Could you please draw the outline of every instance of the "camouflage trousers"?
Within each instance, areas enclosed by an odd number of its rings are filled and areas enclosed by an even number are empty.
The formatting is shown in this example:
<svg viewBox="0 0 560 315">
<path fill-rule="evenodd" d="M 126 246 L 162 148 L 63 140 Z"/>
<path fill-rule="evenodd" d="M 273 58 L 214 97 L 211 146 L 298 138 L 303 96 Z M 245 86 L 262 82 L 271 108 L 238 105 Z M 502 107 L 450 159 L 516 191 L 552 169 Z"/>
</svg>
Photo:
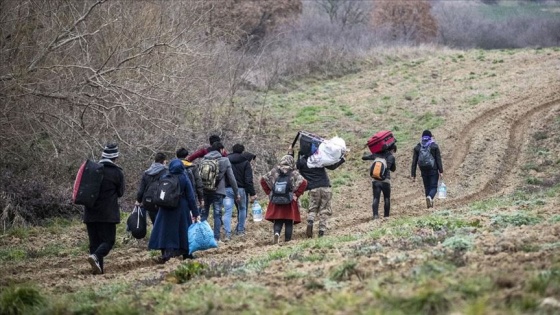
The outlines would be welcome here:
<svg viewBox="0 0 560 315">
<path fill-rule="evenodd" d="M 313 189 L 308 192 L 309 202 L 308 216 L 307 221 L 315 221 L 317 214 L 319 218 L 319 231 L 326 231 L 328 227 L 328 217 L 332 215 L 331 202 L 332 195 L 332 191 L 330 187 L 322 187 Z"/>
</svg>

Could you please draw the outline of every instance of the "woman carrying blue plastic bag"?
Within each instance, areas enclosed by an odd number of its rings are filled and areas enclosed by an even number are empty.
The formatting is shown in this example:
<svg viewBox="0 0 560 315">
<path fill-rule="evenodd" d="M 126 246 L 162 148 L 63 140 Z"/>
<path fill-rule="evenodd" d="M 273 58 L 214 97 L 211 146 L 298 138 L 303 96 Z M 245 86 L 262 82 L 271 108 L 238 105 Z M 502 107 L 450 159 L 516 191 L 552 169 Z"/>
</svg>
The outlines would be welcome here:
<svg viewBox="0 0 560 315">
<path fill-rule="evenodd" d="M 207 250 L 213 248 L 218 248 L 217 242 L 214 237 L 214 233 L 207 220 L 202 221 L 198 220 L 190 225 L 188 229 L 188 233 L 189 253 L 192 256 L 193 253 L 197 251 Z"/>
<path fill-rule="evenodd" d="M 169 165 L 169 173 L 173 176 L 178 176 L 181 192 L 181 196 L 178 208 L 160 208 L 157 215 L 148 245 L 149 249 L 156 250 L 161 250 L 162 255 L 156 259 L 156 262 L 163 264 L 173 257 L 183 255 L 183 259 L 192 258 L 189 254 L 188 234 L 187 232 L 190 225 L 193 221 L 193 216 L 196 220 L 199 214 L 194 190 L 189 178 L 186 174 L 182 161 L 174 158 Z"/>
</svg>

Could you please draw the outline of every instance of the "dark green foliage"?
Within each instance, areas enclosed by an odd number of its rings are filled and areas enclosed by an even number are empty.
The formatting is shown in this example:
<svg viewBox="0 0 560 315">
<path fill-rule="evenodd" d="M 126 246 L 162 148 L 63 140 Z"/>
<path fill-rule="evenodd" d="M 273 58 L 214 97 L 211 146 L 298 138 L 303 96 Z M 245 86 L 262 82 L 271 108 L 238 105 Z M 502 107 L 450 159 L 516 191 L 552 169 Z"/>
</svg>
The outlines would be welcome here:
<svg viewBox="0 0 560 315">
<path fill-rule="evenodd" d="M 46 304 L 46 300 L 36 288 L 24 285 L 25 286 L 13 286 L 4 288 L 0 296 L 0 314 L 8 315 L 27 314 L 34 312 Z"/>
<path fill-rule="evenodd" d="M 201 263 L 195 261 L 193 262 L 187 262 L 182 264 L 174 271 L 170 274 L 177 280 L 177 283 L 184 283 L 190 280 L 196 276 L 202 273 L 207 266 Z"/>
</svg>

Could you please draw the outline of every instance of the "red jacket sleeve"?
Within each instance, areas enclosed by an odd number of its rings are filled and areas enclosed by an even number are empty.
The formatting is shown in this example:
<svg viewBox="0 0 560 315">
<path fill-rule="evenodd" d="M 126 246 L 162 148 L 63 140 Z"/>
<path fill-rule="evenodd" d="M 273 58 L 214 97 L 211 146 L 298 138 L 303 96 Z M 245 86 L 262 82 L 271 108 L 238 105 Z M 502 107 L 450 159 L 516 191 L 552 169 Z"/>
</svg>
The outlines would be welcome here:
<svg viewBox="0 0 560 315">
<path fill-rule="evenodd" d="M 265 178 L 261 178 L 260 182 L 261 186 L 264 191 L 266 195 L 269 195 L 271 191 L 271 189 L 268 185 L 264 179 Z"/>
<path fill-rule="evenodd" d="M 187 161 L 191 162 L 197 159 L 197 158 L 201 158 L 205 156 L 208 152 L 208 148 L 203 148 L 194 152 L 194 153 L 187 157 Z"/>
<path fill-rule="evenodd" d="M 299 197 L 304 194 L 305 190 L 307 186 L 308 182 L 304 179 L 303 181 L 298 188 L 294 193 L 297 197 Z"/>
</svg>

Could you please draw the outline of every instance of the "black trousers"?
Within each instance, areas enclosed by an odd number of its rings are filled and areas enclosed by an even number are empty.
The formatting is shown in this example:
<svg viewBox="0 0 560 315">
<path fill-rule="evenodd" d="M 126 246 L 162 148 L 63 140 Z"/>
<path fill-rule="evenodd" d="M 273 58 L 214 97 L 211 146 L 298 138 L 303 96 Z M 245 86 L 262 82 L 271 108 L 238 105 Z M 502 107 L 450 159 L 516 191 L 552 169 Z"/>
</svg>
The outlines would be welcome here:
<svg viewBox="0 0 560 315">
<path fill-rule="evenodd" d="M 156 211 L 147 211 L 148 213 L 148 215 L 152 223 L 153 226 L 155 223 L 156 218 L 157 216 L 158 210 L 154 210 Z"/>
<path fill-rule="evenodd" d="M 89 252 L 96 255 L 100 264 L 102 272 L 104 270 L 103 263 L 103 258 L 108 255 L 115 243 L 116 237 L 116 223 L 86 223 L 89 240 Z"/>
<path fill-rule="evenodd" d="M 390 213 L 390 198 L 391 190 L 390 183 L 383 182 L 377 181 L 372 181 L 373 193 L 373 202 L 372 207 L 374 216 L 378 215 L 378 211 L 381 193 L 383 193 L 384 201 L 384 217 L 388 217 Z"/>
<path fill-rule="evenodd" d="M 429 196 L 433 199 L 434 199 L 437 192 L 438 181 L 439 179 L 439 175 L 437 172 L 433 174 L 428 174 L 426 175 L 422 174 L 423 184 L 424 184 L 425 192 L 426 197 Z"/>
<path fill-rule="evenodd" d="M 293 220 L 285 219 L 278 219 L 274 220 L 274 233 L 276 233 L 280 234 L 282 229 L 282 226 L 285 225 L 285 241 L 290 241 L 292 237 L 294 221 Z"/>
</svg>

